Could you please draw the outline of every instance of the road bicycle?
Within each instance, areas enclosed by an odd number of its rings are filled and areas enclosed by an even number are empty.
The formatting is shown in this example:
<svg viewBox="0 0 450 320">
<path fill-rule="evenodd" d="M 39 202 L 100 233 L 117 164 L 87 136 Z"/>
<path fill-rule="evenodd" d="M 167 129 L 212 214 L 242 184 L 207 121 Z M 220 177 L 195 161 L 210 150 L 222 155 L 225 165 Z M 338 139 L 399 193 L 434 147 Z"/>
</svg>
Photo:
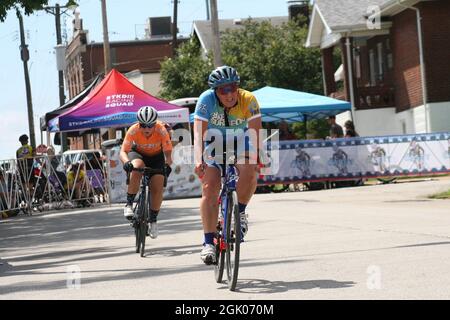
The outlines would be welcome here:
<svg viewBox="0 0 450 320">
<path fill-rule="evenodd" d="M 233 156 L 226 160 L 225 165 L 219 165 L 221 169 L 221 189 L 218 201 L 220 205 L 220 209 L 218 222 L 214 240 L 214 244 L 216 247 L 216 261 L 214 267 L 215 279 L 218 284 L 222 282 L 224 269 L 226 268 L 227 282 L 229 290 L 234 291 L 237 283 L 239 269 L 240 249 L 240 245 L 243 238 L 241 230 L 240 216 L 236 186 L 238 179 L 238 173 L 235 164 L 235 160 Z"/>
<path fill-rule="evenodd" d="M 167 177 L 166 173 L 167 169 L 154 169 L 147 167 L 142 168 L 133 168 L 132 171 L 136 171 L 143 174 L 141 181 L 139 196 L 137 201 L 133 209 L 132 227 L 134 228 L 135 234 L 135 239 L 136 253 L 140 253 L 140 257 L 144 257 L 145 251 L 145 247 L 146 237 L 148 232 L 149 222 L 149 211 L 151 203 L 150 190 L 149 181 L 150 183 L 150 177 L 155 174 L 162 174 Z M 130 172 L 127 172 L 127 185 L 129 184 Z M 164 185 L 166 185 L 167 178 L 166 177 Z"/>
</svg>

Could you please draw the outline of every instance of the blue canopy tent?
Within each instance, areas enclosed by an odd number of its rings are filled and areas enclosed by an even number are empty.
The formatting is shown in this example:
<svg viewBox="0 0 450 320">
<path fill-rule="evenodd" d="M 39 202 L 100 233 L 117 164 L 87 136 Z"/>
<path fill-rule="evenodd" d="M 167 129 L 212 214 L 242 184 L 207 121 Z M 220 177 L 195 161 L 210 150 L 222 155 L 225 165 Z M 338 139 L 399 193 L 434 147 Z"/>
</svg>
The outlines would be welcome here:
<svg viewBox="0 0 450 320">
<path fill-rule="evenodd" d="M 253 92 L 259 104 L 263 122 L 275 122 L 283 120 L 289 123 L 296 122 L 306 122 L 313 119 L 321 119 L 330 116 L 336 115 L 343 112 L 352 110 L 349 102 L 339 100 L 324 96 L 286 89 L 267 86 Z M 307 135 L 307 127 L 305 124 L 304 129 L 304 134 Z"/>
<path fill-rule="evenodd" d="M 351 110 L 351 103 L 324 96 L 286 89 L 271 87 L 267 86 L 252 92 L 259 103 L 263 122 L 272 122 L 284 120 L 288 122 L 301 122 L 313 119 L 319 119 Z"/>
</svg>

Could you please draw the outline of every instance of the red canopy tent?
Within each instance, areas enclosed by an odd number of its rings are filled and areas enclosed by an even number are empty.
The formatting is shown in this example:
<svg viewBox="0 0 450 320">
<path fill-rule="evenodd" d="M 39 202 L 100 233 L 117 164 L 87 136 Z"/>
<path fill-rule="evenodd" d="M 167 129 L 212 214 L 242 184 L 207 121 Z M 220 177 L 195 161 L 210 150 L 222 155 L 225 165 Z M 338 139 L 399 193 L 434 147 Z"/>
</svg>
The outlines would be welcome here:
<svg viewBox="0 0 450 320">
<path fill-rule="evenodd" d="M 69 110 L 48 122 L 48 126 L 51 132 L 78 131 L 99 128 L 108 128 L 129 126 L 136 122 L 136 112 L 143 106 L 152 106 L 158 110 L 159 120 L 172 124 L 181 123 L 189 123 L 189 110 L 178 106 L 157 98 L 149 94 L 137 87 L 119 72 L 113 69 L 82 101 Z"/>
</svg>

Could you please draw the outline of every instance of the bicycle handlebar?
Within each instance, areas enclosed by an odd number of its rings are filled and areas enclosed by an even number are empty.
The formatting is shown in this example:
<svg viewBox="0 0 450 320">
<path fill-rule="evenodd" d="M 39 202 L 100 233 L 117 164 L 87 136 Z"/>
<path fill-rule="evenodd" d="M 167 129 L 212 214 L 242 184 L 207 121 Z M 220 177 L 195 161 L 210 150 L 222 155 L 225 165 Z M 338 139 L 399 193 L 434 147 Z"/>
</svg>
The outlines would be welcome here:
<svg viewBox="0 0 450 320">
<path fill-rule="evenodd" d="M 167 177 L 169 176 L 172 170 L 170 166 L 166 165 L 165 166 L 163 169 L 156 169 L 148 167 L 138 168 L 133 168 L 132 171 L 136 171 L 144 174 L 145 175 L 157 174 L 161 174 Z M 131 172 L 127 172 L 127 177 L 126 182 L 127 186 L 129 184 L 130 176 Z"/>
</svg>

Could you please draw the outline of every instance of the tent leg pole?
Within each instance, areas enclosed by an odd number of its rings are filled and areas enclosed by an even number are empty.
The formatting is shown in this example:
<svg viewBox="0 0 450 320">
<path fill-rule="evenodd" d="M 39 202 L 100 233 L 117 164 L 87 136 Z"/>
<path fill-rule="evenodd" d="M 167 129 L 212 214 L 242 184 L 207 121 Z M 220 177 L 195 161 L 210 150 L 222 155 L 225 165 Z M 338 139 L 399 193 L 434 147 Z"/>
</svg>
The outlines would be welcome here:
<svg viewBox="0 0 450 320">
<path fill-rule="evenodd" d="M 307 117 L 305 114 L 304 119 L 304 130 L 305 140 L 307 140 Z"/>
</svg>

